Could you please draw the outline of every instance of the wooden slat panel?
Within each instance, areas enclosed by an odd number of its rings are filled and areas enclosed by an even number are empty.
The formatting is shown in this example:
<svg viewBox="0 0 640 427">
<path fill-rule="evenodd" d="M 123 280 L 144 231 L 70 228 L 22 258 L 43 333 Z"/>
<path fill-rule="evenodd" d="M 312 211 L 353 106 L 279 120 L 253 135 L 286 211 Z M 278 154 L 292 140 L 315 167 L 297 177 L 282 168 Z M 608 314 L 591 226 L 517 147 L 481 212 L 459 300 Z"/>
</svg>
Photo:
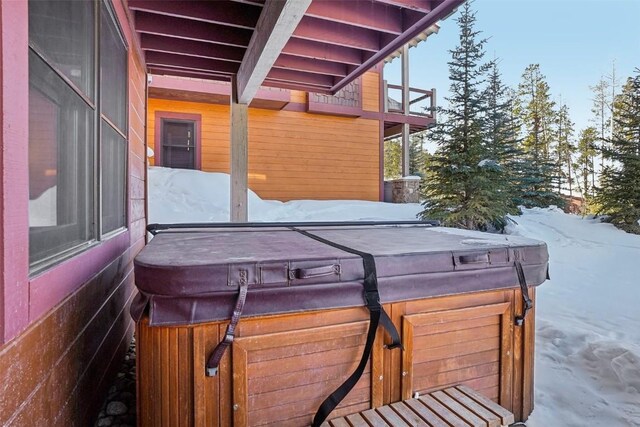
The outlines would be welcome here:
<svg viewBox="0 0 640 427">
<path fill-rule="evenodd" d="M 491 363 L 477 366 L 431 375 L 424 376 L 414 375 L 414 389 L 418 391 L 436 387 L 442 387 L 443 385 L 460 383 L 471 379 L 480 378 L 492 375 L 494 375 L 499 379 L 499 371 L 500 367 L 498 363 Z"/>
<path fill-rule="evenodd" d="M 455 357 L 446 358 L 431 362 L 416 364 L 414 369 L 420 373 L 428 375 L 451 371 L 478 365 L 495 362 L 499 362 L 500 356 L 498 349 L 492 350 Z"/>
<path fill-rule="evenodd" d="M 255 350 L 248 354 L 248 362 L 251 363 L 279 359 L 290 355 L 294 349 L 295 353 L 300 355 L 309 354 L 326 351 L 328 343 L 320 341 L 321 342 L 307 342 L 292 346 L 285 346 L 260 350 Z M 359 334 L 336 338 L 331 341 L 330 345 L 337 349 L 342 348 L 362 345 L 366 340 L 366 335 Z"/>
<path fill-rule="evenodd" d="M 466 395 L 455 388 L 448 388 L 443 391 L 451 397 L 487 422 L 488 427 L 500 427 L 501 423 L 499 417 Z"/>
<path fill-rule="evenodd" d="M 353 414 L 346 416 L 347 420 L 352 427 L 370 427 L 368 423 L 365 420 L 360 414 L 356 413 L 357 414 Z"/>
<path fill-rule="evenodd" d="M 464 343 L 458 343 L 447 346 L 443 346 L 435 348 L 414 351 L 414 355 L 413 357 L 414 363 L 422 363 L 440 360 L 450 357 L 453 354 L 461 356 L 473 354 L 487 351 L 498 350 L 500 345 L 500 340 L 496 337 L 486 339 L 469 341 Z"/>
<path fill-rule="evenodd" d="M 473 340 L 477 340 L 491 338 L 500 336 L 500 325 L 498 324 L 486 326 L 437 334 L 433 334 L 418 336 L 414 338 L 414 348 L 431 348 L 458 343 L 464 343 Z"/>
<path fill-rule="evenodd" d="M 472 425 L 481 426 L 485 424 L 485 421 L 449 396 L 441 391 L 435 392 L 430 394 L 443 405 Z"/>
<path fill-rule="evenodd" d="M 427 327 L 416 328 L 415 336 L 426 335 L 430 335 L 479 327 L 494 325 L 499 325 L 500 321 L 499 316 L 494 315 L 484 317 L 454 321 L 445 322 L 443 323 L 431 324 Z"/>
<path fill-rule="evenodd" d="M 450 426 L 455 427 L 467 427 L 467 424 L 459 417 L 455 414 L 450 411 L 444 406 L 437 401 L 429 395 L 421 396 L 421 397 L 418 399 L 441 418 L 447 422 Z"/>
<path fill-rule="evenodd" d="M 388 406 L 384 406 L 376 409 L 376 410 L 383 419 L 387 420 L 385 421 L 395 427 L 402 427 L 409 426 L 399 415 Z"/>
<path fill-rule="evenodd" d="M 386 427 L 390 425 L 373 409 L 371 409 L 360 413 L 363 417 L 371 426 L 376 427 Z"/>
<path fill-rule="evenodd" d="M 405 421 L 411 426 L 427 426 L 426 422 L 417 414 L 409 407 L 402 402 L 398 402 L 390 405 L 393 410 Z"/>
<path fill-rule="evenodd" d="M 468 387 L 462 385 L 455 388 L 461 392 L 477 402 L 492 412 L 500 417 L 503 424 L 508 425 L 514 423 L 514 417 L 512 413 L 478 393 Z"/>
<path fill-rule="evenodd" d="M 421 401 L 417 399 L 410 399 L 403 402 L 408 406 L 424 420 L 429 423 L 433 427 L 448 427 L 448 424 L 447 424 Z"/>
</svg>

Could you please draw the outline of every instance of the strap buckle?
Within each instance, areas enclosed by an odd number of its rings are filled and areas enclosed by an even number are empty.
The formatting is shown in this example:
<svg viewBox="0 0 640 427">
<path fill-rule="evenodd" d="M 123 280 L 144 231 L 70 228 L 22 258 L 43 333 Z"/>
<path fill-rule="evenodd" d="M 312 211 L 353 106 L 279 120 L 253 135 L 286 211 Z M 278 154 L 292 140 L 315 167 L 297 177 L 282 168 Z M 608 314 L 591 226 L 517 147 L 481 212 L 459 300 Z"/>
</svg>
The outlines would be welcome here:
<svg viewBox="0 0 640 427">
<path fill-rule="evenodd" d="M 381 310 L 382 306 L 381 305 L 379 293 L 377 290 L 364 290 L 364 299 L 369 310 Z"/>
</svg>

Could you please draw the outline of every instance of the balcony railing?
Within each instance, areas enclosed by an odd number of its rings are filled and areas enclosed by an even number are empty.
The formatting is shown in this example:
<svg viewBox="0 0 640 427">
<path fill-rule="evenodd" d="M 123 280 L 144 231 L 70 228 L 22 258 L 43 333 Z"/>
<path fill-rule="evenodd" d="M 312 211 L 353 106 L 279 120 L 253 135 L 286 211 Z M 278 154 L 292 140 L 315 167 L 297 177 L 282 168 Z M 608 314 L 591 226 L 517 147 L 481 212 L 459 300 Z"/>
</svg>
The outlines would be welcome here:
<svg viewBox="0 0 640 427">
<path fill-rule="evenodd" d="M 436 89 L 427 90 L 409 87 L 409 111 L 405 113 L 404 104 L 404 93 L 401 85 L 389 84 L 384 80 L 384 113 L 397 113 L 405 115 L 418 116 L 435 119 L 436 115 Z M 397 100 L 399 97 L 400 101 Z"/>
</svg>

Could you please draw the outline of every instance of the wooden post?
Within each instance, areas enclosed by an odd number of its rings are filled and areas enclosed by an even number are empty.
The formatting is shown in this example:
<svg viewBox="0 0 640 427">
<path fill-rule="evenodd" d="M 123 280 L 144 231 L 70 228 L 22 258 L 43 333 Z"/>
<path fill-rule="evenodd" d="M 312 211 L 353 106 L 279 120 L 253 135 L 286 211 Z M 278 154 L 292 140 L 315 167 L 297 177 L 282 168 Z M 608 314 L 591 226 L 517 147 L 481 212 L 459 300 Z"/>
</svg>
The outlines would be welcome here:
<svg viewBox="0 0 640 427">
<path fill-rule="evenodd" d="M 235 78 L 232 78 L 232 86 L 230 106 L 230 157 L 231 161 L 230 170 L 230 218 L 231 222 L 247 222 L 248 218 L 248 105 L 238 103 L 237 94 L 237 83 Z"/>
<path fill-rule="evenodd" d="M 402 104 L 403 114 L 407 117 L 410 113 L 410 101 L 409 78 L 409 59 L 408 52 L 409 48 L 407 43 L 402 47 Z M 410 172 L 409 168 L 410 164 L 410 128 L 408 123 L 404 123 L 402 126 L 402 177 L 409 176 Z"/>
</svg>

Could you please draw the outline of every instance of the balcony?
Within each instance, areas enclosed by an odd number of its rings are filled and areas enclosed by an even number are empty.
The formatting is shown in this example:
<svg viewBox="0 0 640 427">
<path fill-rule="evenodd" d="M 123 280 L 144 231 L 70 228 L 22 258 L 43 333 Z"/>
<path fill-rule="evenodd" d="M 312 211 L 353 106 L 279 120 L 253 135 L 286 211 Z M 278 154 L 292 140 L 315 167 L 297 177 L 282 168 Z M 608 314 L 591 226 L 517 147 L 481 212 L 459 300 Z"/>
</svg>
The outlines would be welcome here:
<svg viewBox="0 0 640 427">
<path fill-rule="evenodd" d="M 400 136 L 404 124 L 408 124 L 410 129 L 410 133 L 420 132 L 426 130 L 436 122 L 436 89 L 428 90 L 410 87 L 408 89 L 408 102 L 405 103 L 404 96 L 403 85 L 388 84 L 385 79 L 384 84 L 384 139 L 391 138 Z M 405 109 L 405 104 L 409 107 Z"/>
</svg>

